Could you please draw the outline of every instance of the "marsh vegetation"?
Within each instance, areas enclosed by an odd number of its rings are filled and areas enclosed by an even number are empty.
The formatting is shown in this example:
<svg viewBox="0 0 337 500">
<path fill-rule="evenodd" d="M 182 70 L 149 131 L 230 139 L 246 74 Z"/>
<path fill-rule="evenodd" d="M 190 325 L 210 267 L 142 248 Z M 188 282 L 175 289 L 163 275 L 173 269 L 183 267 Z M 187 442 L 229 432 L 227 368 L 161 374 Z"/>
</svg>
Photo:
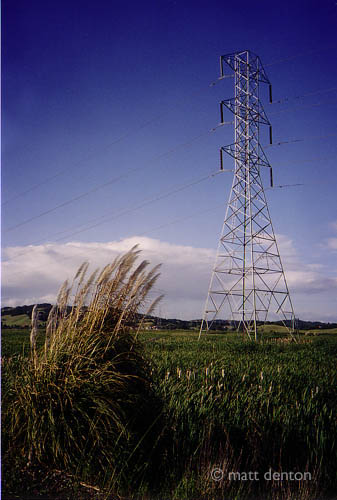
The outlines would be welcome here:
<svg viewBox="0 0 337 500">
<path fill-rule="evenodd" d="M 151 309 L 150 292 L 158 276 L 158 268 L 149 270 L 147 262 L 137 263 L 138 251 L 134 249 L 99 272 L 87 277 L 87 264 L 81 267 L 72 284 L 66 283 L 61 290 L 55 307 L 50 313 L 45 330 L 37 325 L 34 331 L 9 329 L 3 333 L 2 387 L 3 393 L 2 430 L 4 475 L 3 489 L 22 498 L 115 498 L 119 496 L 146 500 L 164 498 L 196 500 L 207 499 L 301 499 L 334 498 L 337 491 L 336 465 L 337 461 L 336 423 L 337 397 L 337 330 L 313 331 L 306 335 L 300 333 L 296 343 L 290 342 L 278 328 L 264 329 L 263 341 L 255 342 L 248 341 L 231 332 L 207 335 L 198 342 L 196 332 L 143 331 L 139 313 Z M 268 480 L 264 476 L 267 471 L 282 473 L 310 473 L 311 480 Z M 249 472 L 255 472 L 259 480 L 233 480 L 231 473 Z"/>
</svg>

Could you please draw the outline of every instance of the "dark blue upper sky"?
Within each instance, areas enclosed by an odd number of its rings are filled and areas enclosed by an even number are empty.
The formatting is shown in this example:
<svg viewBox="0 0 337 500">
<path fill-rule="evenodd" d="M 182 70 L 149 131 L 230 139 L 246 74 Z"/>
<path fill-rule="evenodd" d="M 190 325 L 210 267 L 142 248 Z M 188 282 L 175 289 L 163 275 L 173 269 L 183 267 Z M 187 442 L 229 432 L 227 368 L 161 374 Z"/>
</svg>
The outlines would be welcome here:
<svg viewBox="0 0 337 500">
<path fill-rule="evenodd" d="M 2 137 L 3 245 L 26 245 L 30 243 L 53 241 L 68 234 L 64 241 L 110 241 L 145 232 L 178 218 L 215 207 L 213 211 L 148 234 L 173 243 L 214 248 L 217 242 L 233 174 L 223 174 L 127 214 L 121 212 L 217 170 L 219 147 L 233 142 L 233 127 L 227 126 L 206 133 L 219 123 L 218 101 L 233 95 L 233 80 L 229 78 L 209 87 L 219 75 L 219 55 L 249 49 L 259 55 L 273 85 L 274 105 L 268 105 L 266 88 L 260 88 L 265 110 L 273 124 L 274 146 L 264 149 L 274 168 L 275 184 L 305 183 L 302 187 L 275 190 L 267 194 L 276 231 L 292 239 L 305 260 L 317 259 L 336 267 L 335 253 L 325 252 L 321 243 L 334 236 L 332 228 L 337 219 L 335 195 L 336 181 L 337 39 L 337 0 L 273 2 L 261 0 L 255 2 L 195 1 L 154 1 L 132 2 L 98 0 L 94 2 L 74 1 L 7 0 L 2 3 L 2 100 L 3 120 Z M 131 170 L 128 176 L 84 196 L 86 192 Z M 110 216 L 109 221 L 79 233 L 80 229 L 100 221 L 103 216 Z M 267 131 L 261 132 L 261 143 L 268 145 Z M 233 162 L 228 157 L 225 168 L 233 168 Z M 302 140 L 277 146 L 277 142 L 293 141 Z"/>
</svg>

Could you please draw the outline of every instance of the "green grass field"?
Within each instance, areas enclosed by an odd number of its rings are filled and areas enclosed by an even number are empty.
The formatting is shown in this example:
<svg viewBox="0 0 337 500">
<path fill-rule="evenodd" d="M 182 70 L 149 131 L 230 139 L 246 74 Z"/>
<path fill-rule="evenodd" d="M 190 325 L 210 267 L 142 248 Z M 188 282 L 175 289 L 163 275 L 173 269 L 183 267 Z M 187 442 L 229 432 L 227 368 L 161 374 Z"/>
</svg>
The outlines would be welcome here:
<svg viewBox="0 0 337 500">
<path fill-rule="evenodd" d="M 300 332 L 296 342 L 289 342 L 279 327 L 268 326 L 260 329 L 264 337 L 258 342 L 243 340 L 237 333 L 209 334 L 198 341 L 198 333 L 191 331 L 146 331 L 139 335 L 147 356 L 151 362 L 154 388 L 162 406 L 161 415 L 153 414 L 153 421 L 160 421 L 160 432 L 151 427 L 152 432 L 158 432 L 153 456 L 148 457 L 149 477 L 144 478 L 136 493 L 138 498 L 170 498 L 178 500 L 225 499 L 315 499 L 335 498 L 337 493 L 337 419 L 337 329 Z M 2 353 L 5 357 L 29 353 L 29 330 L 3 329 Z M 279 473 L 310 473 L 311 481 L 234 481 L 229 479 L 232 472 L 255 471 L 261 479 L 268 470 Z M 220 480 L 212 480 L 212 471 L 216 466 L 221 472 Z M 43 342 L 42 330 L 39 343 Z"/>
<path fill-rule="evenodd" d="M 2 357 L 9 357 L 14 356 L 19 354 L 24 356 L 28 356 L 30 352 L 30 329 L 26 328 L 22 328 L 18 329 L 14 328 L 2 328 L 2 335 L 1 349 Z M 42 345 L 44 341 L 44 329 L 40 329 L 38 340 L 38 345 Z"/>
<path fill-rule="evenodd" d="M 29 328 L 30 328 L 31 322 L 31 321 L 30 317 L 26 314 L 20 314 L 15 316 L 9 315 L 2 315 L 1 317 L 1 321 L 2 325 L 4 328 L 8 327 Z M 40 328 L 45 327 L 45 323 L 43 321 L 39 321 Z"/>
<path fill-rule="evenodd" d="M 15 326 L 20 327 L 30 327 L 31 320 L 30 320 L 29 316 L 25 314 L 24 314 L 14 316 L 8 315 L 2 315 L 1 320 L 3 326 L 6 327 L 6 326 L 11 327 Z"/>
</svg>

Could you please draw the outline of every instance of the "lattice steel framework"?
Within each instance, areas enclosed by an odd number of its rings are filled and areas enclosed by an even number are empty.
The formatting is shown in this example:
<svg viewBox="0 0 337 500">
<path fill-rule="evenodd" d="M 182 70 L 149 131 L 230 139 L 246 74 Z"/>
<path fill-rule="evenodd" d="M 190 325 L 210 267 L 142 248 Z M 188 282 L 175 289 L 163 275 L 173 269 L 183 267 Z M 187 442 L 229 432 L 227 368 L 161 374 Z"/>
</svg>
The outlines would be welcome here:
<svg viewBox="0 0 337 500">
<path fill-rule="evenodd" d="M 272 170 L 259 142 L 260 124 L 270 125 L 259 98 L 259 82 L 269 83 L 271 101 L 271 85 L 259 58 L 249 50 L 220 57 L 221 78 L 224 76 L 225 63 L 234 71 L 235 83 L 235 97 L 220 102 L 221 123 L 223 120 L 223 111 L 227 107 L 234 115 L 235 143 L 220 148 L 220 169 L 223 169 L 223 151 L 235 159 L 234 177 L 214 267 L 212 274 L 202 322 L 199 337 L 203 331 L 208 331 L 220 316 L 233 322 L 250 337 L 257 339 L 257 325 L 261 322 L 278 319 L 293 333 L 295 317 L 291 300 L 260 175 L 260 167 L 270 168 L 270 181 L 272 187 Z M 272 141 L 270 128 L 270 142 Z"/>
</svg>

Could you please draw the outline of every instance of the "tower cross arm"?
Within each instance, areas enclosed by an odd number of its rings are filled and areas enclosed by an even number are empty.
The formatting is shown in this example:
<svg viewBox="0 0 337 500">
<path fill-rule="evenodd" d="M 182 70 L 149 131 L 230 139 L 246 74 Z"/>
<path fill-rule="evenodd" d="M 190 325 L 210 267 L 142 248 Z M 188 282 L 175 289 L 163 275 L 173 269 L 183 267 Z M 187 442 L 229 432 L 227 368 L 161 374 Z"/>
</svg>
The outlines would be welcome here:
<svg viewBox="0 0 337 500">
<path fill-rule="evenodd" d="M 227 64 L 233 71 L 237 71 L 241 64 L 244 65 L 248 65 L 251 76 L 255 77 L 259 81 L 270 85 L 270 81 L 263 67 L 260 57 L 248 50 L 243 50 L 245 51 L 233 53 L 220 56 L 220 73 L 221 77 L 224 77 L 224 64 Z"/>
</svg>

